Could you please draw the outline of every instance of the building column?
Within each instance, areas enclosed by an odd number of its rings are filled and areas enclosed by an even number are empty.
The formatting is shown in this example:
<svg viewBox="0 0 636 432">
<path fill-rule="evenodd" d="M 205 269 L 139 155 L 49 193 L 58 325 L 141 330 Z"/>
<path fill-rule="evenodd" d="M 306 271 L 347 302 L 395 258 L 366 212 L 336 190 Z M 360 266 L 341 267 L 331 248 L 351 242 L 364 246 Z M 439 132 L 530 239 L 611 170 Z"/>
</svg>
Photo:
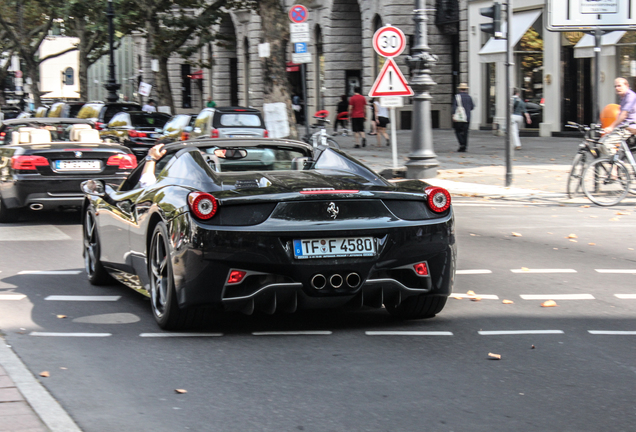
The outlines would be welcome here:
<svg viewBox="0 0 636 432">
<path fill-rule="evenodd" d="M 561 63 L 561 49 L 562 45 L 561 40 L 562 36 L 560 32 L 552 32 L 545 30 L 543 34 L 544 49 L 543 89 L 544 104 L 543 109 L 543 121 L 539 126 L 539 134 L 543 137 L 550 137 L 552 133 L 561 131 L 561 118 L 563 91 L 562 92 Z"/>
</svg>

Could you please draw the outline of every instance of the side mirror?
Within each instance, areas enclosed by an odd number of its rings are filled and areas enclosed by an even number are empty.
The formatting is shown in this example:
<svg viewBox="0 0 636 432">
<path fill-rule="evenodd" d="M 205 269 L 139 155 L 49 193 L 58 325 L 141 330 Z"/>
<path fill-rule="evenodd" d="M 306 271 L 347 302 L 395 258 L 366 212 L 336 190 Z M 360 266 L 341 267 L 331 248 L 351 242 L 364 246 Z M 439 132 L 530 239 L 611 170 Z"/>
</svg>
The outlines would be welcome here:
<svg viewBox="0 0 636 432">
<path fill-rule="evenodd" d="M 81 183 L 81 190 L 85 193 L 91 196 L 102 197 L 105 195 L 105 186 L 103 182 L 99 180 L 88 180 Z"/>
</svg>

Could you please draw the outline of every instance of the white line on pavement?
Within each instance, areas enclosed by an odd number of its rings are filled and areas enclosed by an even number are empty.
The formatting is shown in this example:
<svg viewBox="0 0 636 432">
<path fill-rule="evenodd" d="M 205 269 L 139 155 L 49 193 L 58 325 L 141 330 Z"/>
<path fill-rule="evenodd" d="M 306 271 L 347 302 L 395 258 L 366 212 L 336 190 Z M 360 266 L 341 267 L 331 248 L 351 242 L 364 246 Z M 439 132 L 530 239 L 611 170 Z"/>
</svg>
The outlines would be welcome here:
<svg viewBox="0 0 636 432">
<path fill-rule="evenodd" d="M 525 300 L 593 300 L 596 298 L 590 294 L 561 294 L 547 295 L 541 294 L 543 295 L 520 295 L 521 298 Z"/>
<path fill-rule="evenodd" d="M 636 274 L 636 269 L 595 269 L 595 271 L 599 273 L 614 274 Z"/>
<path fill-rule="evenodd" d="M 561 334 L 565 333 L 561 330 L 504 330 L 502 331 L 478 331 L 478 334 L 483 335 L 513 335 L 534 334 Z"/>
<path fill-rule="evenodd" d="M 83 271 L 79 270 L 66 270 L 50 271 L 28 270 L 24 270 L 26 271 L 22 271 L 18 272 L 18 275 L 76 275 L 81 273 Z"/>
<path fill-rule="evenodd" d="M 457 269 L 456 274 L 465 274 L 463 275 L 470 274 L 491 274 L 492 272 L 491 270 L 483 269 L 474 269 L 472 270 L 458 270 Z"/>
<path fill-rule="evenodd" d="M 29 334 L 30 336 L 51 337 L 108 337 L 113 335 L 110 333 L 73 333 L 51 332 L 40 332 L 34 331 Z"/>
<path fill-rule="evenodd" d="M 274 331 L 270 332 L 253 332 L 252 335 L 257 336 L 276 336 L 299 335 L 331 335 L 333 331 Z"/>
<path fill-rule="evenodd" d="M 52 295 L 47 297 L 43 300 L 54 301 L 118 301 L 122 296 L 83 296 L 61 295 Z"/>
<path fill-rule="evenodd" d="M 12 301 L 21 300 L 27 297 L 25 296 L 27 295 L 19 294 L 0 294 L 0 301 Z"/>
<path fill-rule="evenodd" d="M 448 331 L 366 331 L 365 334 L 369 336 L 453 336 L 453 333 Z"/>
<path fill-rule="evenodd" d="M 163 333 L 142 333 L 138 336 L 149 338 L 159 338 L 180 337 L 220 337 L 224 335 L 221 333 L 174 333 L 167 332 Z"/>
<path fill-rule="evenodd" d="M 577 273 L 577 271 L 573 269 L 537 269 L 524 268 L 520 269 L 511 269 L 511 272 L 516 273 Z"/>
<path fill-rule="evenodd" d="M 469 298 L 491 299 L 496 300 L 500 298 L 496 295 L 478 294 L 476 294 L 472 295 L 460 293 L 451 293 L 450 297 Z"/>
<path fill-rule="evenodd" d="M 615 294 L 615 298 L 616 297 L 620 299 L 636 299 L 636 294 Z"/>
<path fill-rule="evenodd" d="M 589 330 L 587 331 L 591 334 L 600 335 L 636 335 L 636 331 L 617 331 L 597 330 Z"/>
</svg>

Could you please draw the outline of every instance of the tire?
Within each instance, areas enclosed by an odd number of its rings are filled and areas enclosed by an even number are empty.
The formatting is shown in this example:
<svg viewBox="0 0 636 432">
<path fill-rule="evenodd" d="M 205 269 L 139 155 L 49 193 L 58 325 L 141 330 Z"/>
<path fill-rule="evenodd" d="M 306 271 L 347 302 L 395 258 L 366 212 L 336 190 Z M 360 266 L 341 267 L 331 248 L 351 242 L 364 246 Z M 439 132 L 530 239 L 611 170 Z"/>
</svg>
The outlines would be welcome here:
<svg viewBox="0 0 636 432">
<path fill-rule="evenodd" d="M 406 320 L 432 318 L 444 308 L 447 300 L 447 296 L 440 296 L 420 295 L 407 298 L 397 306 L 393 306 L 385 305 L 385 307 L 392 316 L 397 318 Z"/>
<path fill-rule="evenodd" d="M 598 159 L 589 165 L 584 172 L 583 177 L 583 189 L 586 196 L 594 203 L 601 206 L 611 206 L 620 202 L 627 194 L 629 190 L 630 180 L 629 172 L 623 163 L 607 159 Z"/>
<path fill-rule="evenodd" d="M 629 194 L 636 195 L 636 172 L 634 168 L 629 161 L 627 157 L 625 157 L 621 159 L 621 161 L 627 168 L 630 175 L 630 179 Z"/>
<path fill-rule="evenodd" d="M 86 212 L 83 223 L 83 240 L 84 246 L 83 253 L 86 272 L 90 283 L 97 286 L 111 284 L 113 280 L 103 265 L 100 259 L 100 243 L 99 236 L 95 222 L 94 208 L 89 207 Z"/>
<path fill-rule="evenodd" d="M 159 327 L 165 330 L 182 330 L 194 326 L 197 318 L 197 310 L 192 308 L 181 309 L 176 298 L 173 269 L 170 257 L 170 247 L 166 225 L 161 221 L 155 228 L 153 232 L 151 244 L 148 255 L 148 266 L 150 282 L 150 297 L 152 313 Z"/>
<path fill-rule="evenodd" d="M 338 143 L 333 139 L 331 138 L 327 138 L 326 140 L 328 146 L 333 148 L 340 149 L 340 147 Z"/>
<path fill-rule="evenodd" d="M 573 161 L 570 173 L 567 180 L 566 190 L 568 198 L 572 198 L 578 193 L 582 192 L 581 188 L 582 182 L 582 176 L 585 168 L 586 158 L 583 153 L 577 153 Z"/>
<path fill-rule="evenodd" d="M 17 217 L 17 210 L 15 209 L 8 209 L 5 204 L 1 197 L 0 199 L 0 223 L 7 223 L 15 221 Z"/>
</svg>

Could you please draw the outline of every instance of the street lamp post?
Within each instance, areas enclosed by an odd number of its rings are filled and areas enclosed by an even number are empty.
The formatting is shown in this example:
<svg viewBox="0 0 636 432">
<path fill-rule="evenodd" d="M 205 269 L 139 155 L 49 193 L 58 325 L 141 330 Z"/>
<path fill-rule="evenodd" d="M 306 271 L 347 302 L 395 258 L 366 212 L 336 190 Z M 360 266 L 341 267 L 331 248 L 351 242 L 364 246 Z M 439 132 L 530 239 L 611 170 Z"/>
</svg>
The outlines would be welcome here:
<svg viewBox="0 0 636 432">
<path fill-rule="evenodd" d="M 113 23 L 114 15 L 113 0 L 108 0 L 108 8 L 107 12 L 109 36 L 109 54 L 110 58 L 109 67 L 109 76 L 108 81 L 105 87 L 108 92 L 108 94 L 106 98 L 108 102 L 117 102 L 118 98 L 117 91 L 120 87 L 116 80 L 115 74 L 114 51 L 114 32 Z"/>
<path fill-rule="evenodd" d="M 414 45 L 412 49 L 413 55 L 406 58 L 413 75 L 410 84 L 414 92 L 412 123 L 412 143 L 411 152 L 408 156 L 409 160 L 406 164 L 407 171 L 406 176 L 411 179 L 436 177 L 438 165 L 439 166 L 433 146 L 431 111 L 431 96 L 429 92 L 432 87 L 436 85 L 430 75 L 430 67 L 437 61 L 437 57 L 430 53 L 430 48 L 427 43 L 427 17 L 425 8 L 426 0 L 415 0 L 415 9 L 413 13 L 413 18 L 415 25 Z"/>
</svg>

